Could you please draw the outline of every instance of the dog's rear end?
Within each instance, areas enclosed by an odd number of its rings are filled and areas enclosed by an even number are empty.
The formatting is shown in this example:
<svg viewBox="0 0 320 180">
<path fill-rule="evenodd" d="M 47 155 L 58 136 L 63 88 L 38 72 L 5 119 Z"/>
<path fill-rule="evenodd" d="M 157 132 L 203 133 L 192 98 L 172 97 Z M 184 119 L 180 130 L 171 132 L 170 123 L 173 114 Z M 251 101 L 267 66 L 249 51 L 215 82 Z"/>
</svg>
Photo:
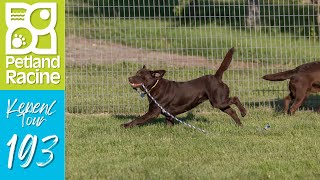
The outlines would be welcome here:
<svg viewBox="0 0 320 180">
<path fill-rule="evenodd" d="M 289 86 L 290 94 L 284 98 L 284 113 L 294 114 L 296 110 L 300 107 L 309 95 L 311 93 L 320 92 L 320 62 L 312 62 L 305 64 L 301 65 L 294 69 L 282 72 L 267 75 L 263 76 L 263 79 L 271 81 L 281 81 L 289 79 Z M 289 111 L 289 105 L 292 100 L 294 101 Z"/>
</svg>

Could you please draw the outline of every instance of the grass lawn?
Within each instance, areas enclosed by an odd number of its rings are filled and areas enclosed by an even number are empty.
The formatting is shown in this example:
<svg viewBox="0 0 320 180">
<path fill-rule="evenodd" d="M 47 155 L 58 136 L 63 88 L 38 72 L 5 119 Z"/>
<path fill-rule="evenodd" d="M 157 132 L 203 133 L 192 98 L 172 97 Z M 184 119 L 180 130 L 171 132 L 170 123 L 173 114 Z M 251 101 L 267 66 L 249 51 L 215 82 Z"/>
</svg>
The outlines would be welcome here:
<svg viewBox="0 0 320 180">
<path fill-rule="evenodd" d="M 66 35 L 95 39 L 141 49 L 176 54 L 205 57 L 210 60 L 222 59 L 227 49 L 234 46 L 237 50 L 234 58 L 247 64 L 247 68 L 230 69 L 224 74 L 223 81 L 229 85 L 232 97 L 237 95 L 250 112 L 242 120 L 244 128 L 237 128 L 230 117 L 218 110 L 212 110 L 208 102 L 190 112 L 178 117 L 211 133 L 206 135 L 180 124 L 170 128 L 165 127 L 163 116 L 146 125 L 129 129 L 121 129 L 119 125 L 132 119 L 147 109 L 147 100 L 142 98 L 128 85 L 127 78 L 135 73 L 143 65 L 139 63 L 127 62 L 125 58 L 111 64 L 97 64 L 71 65 L 66 68 L 66 99 L 67 103 L 66 132 L 66 179 L 73 179 L 320 179 L 320 114 L 309 111 L 299 111 L 293 116 L 287 116 L 275 111 L 279 106 L 278 100 L 288 94 L 287 82 L 267 82 L 260 79 L 264 74 L 276 71 L 281 67 L 289 68 L 305 62 L 320 60 L 319 39 L 300 36 L 276 30 L 272 31 L 255 31 L 237 26 L 233 27 L 214 21 L 192 25 L 181 24 L 165 19 L 86 17 L 77 17 L 69 14 L 66 23 Z M 210 68 L 157 66 L 151 63 L 150 69 L 163 68 L 167 70 L 166 79 L 181 81 L 189 80 L 205 74 L 212 74 L 217 70 Z M 307 107 L 319 107 L 319 98 L 315 94 L 314 101 Z M 268 122 L 272 127 L 267 130 L 262 129 Z M 123 113 L 132 115 L 114 115 Z M 250 67 L 250 63 L 258 66 Z"/>
<path fill-rule="evenodd" d="M 310 111 L 298 111 L 295 116 L 286 116 L 266 108 L 259 109 L 249 109 L 249 114 L 243 119 L 244 128 L 236 128 L 230 117 L 217 110 L 213 110 L 208 113 L 194 113 L 184 114 L 179 117 L 194 125 L 210 132 L 206 135 L 179 124 L 171 128 L 165 127 L 164 118 L 160 117 L 153 122 L 147 125 L 130 129 L 123 129 L 118 125 L 133 119 L 137 116 L 131 116 L 68 114 L 66 120 L 66 179 L 189 179 L 295 179 L 320 179 L 320 144 L 319 140 L 320 134 L 320 115 Z M 272 127 L 268 130 L 262 130 L 268 122 Z"/>
</svg>

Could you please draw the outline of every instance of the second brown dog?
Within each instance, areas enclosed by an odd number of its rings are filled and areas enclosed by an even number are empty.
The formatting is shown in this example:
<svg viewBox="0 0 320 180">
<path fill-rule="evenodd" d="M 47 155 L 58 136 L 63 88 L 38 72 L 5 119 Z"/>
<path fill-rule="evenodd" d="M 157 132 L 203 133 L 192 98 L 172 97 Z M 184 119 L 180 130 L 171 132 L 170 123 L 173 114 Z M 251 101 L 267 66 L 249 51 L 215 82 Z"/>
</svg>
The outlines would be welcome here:
<svg viewBox="0 0 320 180">
<path fill-rule="evenodd" d="M 320 61 L 314 62 L 304 64 L 299 66 L 294 69 L 282 72 L 267 75 L 263 76 L 263 79 L 271 81 L 283 81 L 289 78 L 289 91 L 290 91 L 289 95 L 284 98 L 284 112 L 293 115 L 298 108 L 299 108 L 309 95 L 311 93 L 320 92 Z M 291 106 L 289 110 L 290 101 L 295 100 Z"/>
</svg>

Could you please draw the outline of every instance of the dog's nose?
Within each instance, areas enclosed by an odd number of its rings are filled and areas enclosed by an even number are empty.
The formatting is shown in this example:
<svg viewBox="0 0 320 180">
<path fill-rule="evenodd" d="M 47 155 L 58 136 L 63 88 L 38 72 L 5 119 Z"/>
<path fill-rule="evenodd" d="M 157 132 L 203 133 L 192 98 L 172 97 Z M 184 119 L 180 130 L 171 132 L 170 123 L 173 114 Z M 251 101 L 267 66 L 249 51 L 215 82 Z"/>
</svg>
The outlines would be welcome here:
<svg viewBox="0 0 320 180">
<path fill-rule="evenodd" d="M 132 81 L 132 77 L 129 77 L 128 80 L 131 81 Z"/>
</svg>

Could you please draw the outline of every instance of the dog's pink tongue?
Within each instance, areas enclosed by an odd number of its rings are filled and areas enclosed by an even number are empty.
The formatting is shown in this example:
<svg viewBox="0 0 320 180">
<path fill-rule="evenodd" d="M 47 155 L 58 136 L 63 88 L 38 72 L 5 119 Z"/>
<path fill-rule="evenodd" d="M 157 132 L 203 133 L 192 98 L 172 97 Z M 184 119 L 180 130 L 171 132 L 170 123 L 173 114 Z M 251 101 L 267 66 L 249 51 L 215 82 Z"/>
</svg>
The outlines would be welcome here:
<svg viewBox="0 0 320 180">
<path fill-rule="evenodd" d="M 140 84 L 131 83 L 131 86 L 136 87 L 142 85 Z"/>
</svg>

